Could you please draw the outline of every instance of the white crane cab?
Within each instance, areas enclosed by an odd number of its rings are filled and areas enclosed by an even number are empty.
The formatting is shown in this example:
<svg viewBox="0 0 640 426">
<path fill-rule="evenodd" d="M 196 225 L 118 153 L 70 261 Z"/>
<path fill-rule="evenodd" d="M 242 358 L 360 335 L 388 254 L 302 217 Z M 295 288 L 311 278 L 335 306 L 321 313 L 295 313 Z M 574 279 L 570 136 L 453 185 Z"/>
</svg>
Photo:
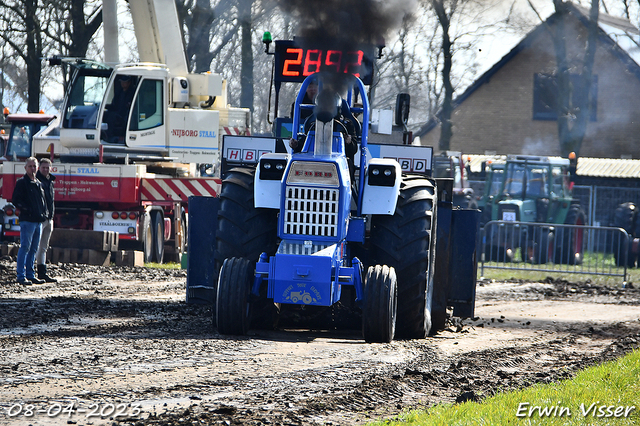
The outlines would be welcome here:
<svg viewBox="0 0 640 426">
<path fill-rule="evenodd" d="M 216 163 L 218 159 L 219 111 L 212 108 L 215 98 L 221 95 L 223 90 L 221 77 L 216 74 L 190 74 L 184 77 L 171 76 L 168 68 L 160 64 L 126 64 L 111 68 L 95 62 L 79 61 L 74 64 L 75 71 L 64 102 L 59 127 L 61 152 L 76 157 L 96 157 L 100 154 L 112 158 L 171 158 L 175 161 L 187 163 Z"/>
</svg>

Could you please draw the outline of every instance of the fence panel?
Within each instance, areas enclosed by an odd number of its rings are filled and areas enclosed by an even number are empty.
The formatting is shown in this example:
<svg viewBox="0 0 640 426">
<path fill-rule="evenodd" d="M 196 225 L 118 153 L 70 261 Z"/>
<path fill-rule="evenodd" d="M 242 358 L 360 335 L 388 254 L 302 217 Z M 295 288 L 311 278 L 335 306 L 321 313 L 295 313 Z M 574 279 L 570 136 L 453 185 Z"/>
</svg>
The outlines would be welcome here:
<svg viewBox="0 0 640 426">
<path fill-rule="evenodd" d="M 492 221 L 487 223 L 481 231 L 480 241 L 483 246 L 478 250 L 481 255 L 481 275 L 484 275 L 484 269 L 503 269 L 615 276 L 620 276 L 626 282 L 627 266 L 634 267 L 638 255 L 633 251 L 628 234 L 621 228 L 572 225 L 559 225 L 505 221 Z"/>
</svg>

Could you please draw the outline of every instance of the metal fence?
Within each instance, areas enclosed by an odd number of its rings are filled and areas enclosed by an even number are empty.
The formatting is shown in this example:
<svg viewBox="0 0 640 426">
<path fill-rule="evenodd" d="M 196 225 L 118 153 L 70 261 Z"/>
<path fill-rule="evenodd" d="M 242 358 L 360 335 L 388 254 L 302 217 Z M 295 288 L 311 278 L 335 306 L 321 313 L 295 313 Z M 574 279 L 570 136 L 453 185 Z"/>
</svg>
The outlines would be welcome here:
<svg viewBox="0 0 640 426">
<path fill-rule="evenodd" d="M 481 246 L 478 252 L 482 254 L 480 259 L 481 277 L 486 269 L 503 269 L 614 276 L 621 276 L 625 282 L 627 278 L 627 267 L 635 266 L 637 257 L 628 234 L 622 228 L 571 225 L 553 225 L 549 224 L 502 221 L 491 221 L 484 225 L 479 239 Z"/>
</svg>

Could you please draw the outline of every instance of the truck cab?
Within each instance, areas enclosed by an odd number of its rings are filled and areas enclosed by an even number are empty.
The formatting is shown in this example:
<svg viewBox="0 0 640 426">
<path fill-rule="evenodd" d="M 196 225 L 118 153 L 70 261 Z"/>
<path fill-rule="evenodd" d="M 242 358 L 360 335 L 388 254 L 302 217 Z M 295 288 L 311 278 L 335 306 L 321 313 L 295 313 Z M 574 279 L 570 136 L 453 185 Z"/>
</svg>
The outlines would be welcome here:
<svg viewBox="0 0 640 426">
<path fill-rule="evenodd" d="M 33 137 L 55 119 L 55 115 L 40 113 L 17 113 L 7 115 L 6 119 L 11 125 L 8 133 L 6 149 L 1 152 L 5 155 L 0 160 L 24 161 L 27 158 L 33 155 L 33 151 L 32 147 Z"/>
</svg>

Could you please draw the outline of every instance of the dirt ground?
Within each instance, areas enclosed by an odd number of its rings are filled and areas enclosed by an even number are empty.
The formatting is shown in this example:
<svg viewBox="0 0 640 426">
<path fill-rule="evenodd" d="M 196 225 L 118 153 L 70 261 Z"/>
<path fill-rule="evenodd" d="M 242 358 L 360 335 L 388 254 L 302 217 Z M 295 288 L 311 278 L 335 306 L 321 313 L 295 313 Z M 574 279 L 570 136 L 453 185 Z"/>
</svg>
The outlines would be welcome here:
<svg viewBox="0 0 640 426">
<path fill-rule="evenodd" d="M 479 400 L 496 392 L 568 378 L 585 367 L 621 356 L 640 345 L 640 289 L 616 288 L 549 280 L 542 282 L 478 282 L 475 319 L 453 320 L 445 331 L 425 340 L 395 341 L 389 344 L 365 344 L 361 337 L 357 317 L 301 319 L 295 315 L 285 316 L 277 331 L 253 331 L 245 338 L 220 337 L 213 326 L 209 306 L 185 304 L 186 271 L 70 265 L 50 266 L 50 271 L 60 279 L 60 283 L 25 287 L 14 283 L 15 262 L 4 258 L 0 262 L 0 424 L 5 425 L 240 425 L 354 425 L 442 402 Z M 318 326 L 325 319 L 331 328 Z"/>
</svg>

